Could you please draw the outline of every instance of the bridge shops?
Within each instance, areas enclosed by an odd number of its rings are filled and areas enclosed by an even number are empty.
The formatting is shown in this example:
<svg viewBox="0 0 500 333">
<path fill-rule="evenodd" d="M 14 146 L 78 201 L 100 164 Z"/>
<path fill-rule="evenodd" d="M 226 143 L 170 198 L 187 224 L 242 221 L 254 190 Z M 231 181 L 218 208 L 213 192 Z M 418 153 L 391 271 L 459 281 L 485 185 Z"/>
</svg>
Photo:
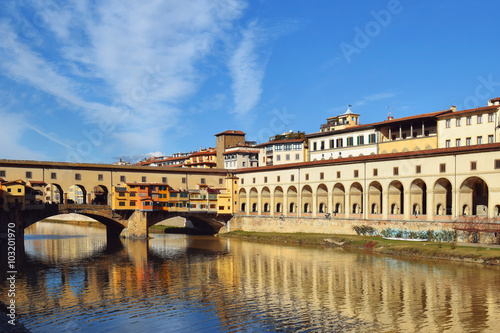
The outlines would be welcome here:
<svg viewBox="0 0 500 333">
<path fill-rule="evenodd" d="M 500 221 L 500 144 L 486 145 L 373 155 L 317 161 L 259 168 L 237 170 L 235 174 L 240 180 L 237 214 L 242 222 L 257 218 L 275 222 L 274 232 L 281 228 L 285 232 L 336 232 L 331 228 L 304 228 L 306 224 L 292 228 L 292 222 L 297 220 L 324 219 L 335 222 L 343 232 L 352 233 L 351 222 L 357 221 L 361 224 L 371 224 L 380 228 L 389 221 L 398 221 L 401 227 L 410 229 L 433 228 L 451 228 L 453 223 L 474 217 L 498 225 Z M 345 229 L 340 221 L 349 222 L 349 228 Z"/>
</svg>

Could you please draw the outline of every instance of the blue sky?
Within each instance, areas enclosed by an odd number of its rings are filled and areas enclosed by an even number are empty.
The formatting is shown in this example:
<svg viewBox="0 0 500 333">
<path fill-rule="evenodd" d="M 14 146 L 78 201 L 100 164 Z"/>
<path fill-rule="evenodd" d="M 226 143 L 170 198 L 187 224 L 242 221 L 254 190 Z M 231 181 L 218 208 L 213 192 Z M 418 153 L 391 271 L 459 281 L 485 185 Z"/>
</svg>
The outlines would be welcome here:
<svg viewBox="0 0 500 333">
<path fill-rule="evenodd" d="M 249 140 L 264 142 L 272 135 L 286 130 L 316 132 L 326 118 L 344 112 L 350 103 L 352 110 L 360 114 L 362 123 L 381 121 L 387 117 L 388 110 L 398 117 L 447 109 L 453 104 L 462 109 L 486 105 L 488 99 L 500 97 L 500 28 L 494 15 L 500 10 L 499 1 L 339 1 L 229 0 L 149 1 L 116 0 L 102 1 L 3 1 L 0 15 L 0 158 L 111 163 L 122 157 L 133 161 L 152 154 L 166 155 L 215 145 L 214 134 L 229 129 L 244 130 Z"/>
</svg>

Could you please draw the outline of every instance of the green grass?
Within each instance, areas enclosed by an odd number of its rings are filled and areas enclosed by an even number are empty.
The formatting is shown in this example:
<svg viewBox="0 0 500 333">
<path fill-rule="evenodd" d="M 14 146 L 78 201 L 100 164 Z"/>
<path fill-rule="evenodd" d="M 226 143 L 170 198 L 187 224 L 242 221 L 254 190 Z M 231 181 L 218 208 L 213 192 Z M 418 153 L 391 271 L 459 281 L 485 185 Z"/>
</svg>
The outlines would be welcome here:
<svg viewBox="0 0 500 333">
<path fill-rule="evenodd" d="M 423 242 L 418 242 L 395 240 L 388 240 L 378 236 L 343 235 L 329 234 L 284 233 L 267 233 L 235 231 L 224 234 L 219 234 L 220 237 L 232 237 L 260 242 L 273 243 L 300 244 L 330 246 L 336 246 L 325 240 L 327 239 L 343 244 L 343 248 L 359 249 L 372 251 L 385 254 L 427 258 L 472 261 L 482 262 L 488 264 L 500 265 L 500 248 L 489 248 L 486 243 L 480 247 L 466 246 L 459 246 L 453 243 Z"/>
</svg>

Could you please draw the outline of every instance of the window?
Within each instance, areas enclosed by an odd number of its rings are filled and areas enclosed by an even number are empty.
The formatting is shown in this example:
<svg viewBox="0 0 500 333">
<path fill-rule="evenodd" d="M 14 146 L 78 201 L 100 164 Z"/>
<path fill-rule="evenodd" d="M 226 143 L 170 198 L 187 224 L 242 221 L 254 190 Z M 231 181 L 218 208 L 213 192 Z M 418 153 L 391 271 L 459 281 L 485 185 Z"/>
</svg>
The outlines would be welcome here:
<svg viewBox="0 0 500 333">
<path fill-rule="evenodd" d="M 317 142 L 313 142 L 313 151 L 316 151 L 317 149 Z"/>
<path fill-rule="evenodd" d="M 222 185 L 223 183 L 223 178 L 219 178 L 219 185 Z"/>
<path fill-rule="evenodd" d="M 286 154 L 286 160 L 289 161 L 290 159 L 290 154 Z"/>
<path fill-rule="evenodd" d="M 482 136 L 478 136 L 477 138 L 477 142 L 478 146 L 480 144 L 482 144 Z"/>
<path fill-rule="evenodd" d="M 136 192 L 130 192 L 129 196 L 130 194 L 130 197 L 136 197 Z"/>
<path fill-rule="evenodd" d="M 320 174 L 320 180 L 323 180 L 324 178 L 324 174 L 322 171 Z"/>
<path fill-rule="evenodd" d="M 373 176 L 378 176 L 378 170 L 379 169 L 375 168 L 373 170 Z"/>
<path fill-rule="evenodd" d="M 167 177 L 162 177 L 162 183 L 167 183 Z"/>
<path fill-rule="evenodd" d="M 461 126 L 461 118 L 457 118 L 456 121 L 456 126 L 459 127 Z"/>
<path fill-rule="evenodd" d="M 136 206 L 136 202 L 135 201 L 131 201 L 130 204 L 130 206 Z"/>
<path fill-rule="evenodd" d="M 343 147 L 343 140 L 344 139 L 340 138 L 338 139 L 337 140 L 337 148 L 339 148 Z"/>
<path fill-rule="evenodd" d="M 76 173 L 75 176 L 75 180 L 81 180 L 81 174 L 80 173 Z"/>
<path fill-rule="evenodd" d="M 488 135 L 488 143 L 494 143 L 494 136 L 492 135 Z"/>
<path fill-rule="evenodd" d="M 416 173 L 419 174 L 421 173 L 421 165 L 417 165 L 416 168 Z"/>
<path fill-rule="evenodd" d="M 147 177 L 146 176 L 142 176 L 142 181 L 143 183 L 147 182 Z"/>
<path fill-rule="evenodd" d="M 125 196 L 125 192 L 119 192 L 118 196 L 120 197 L 124 197 Z"/>
<path fill-rule="evenodd" d="M 292 149 L 292 145 L 291 143 L 288 143 L 284 144 L 284 150 L 287 151 L 291 151 Z"/>
<path fill-rule="evenodd" d="M 253 181 L 254 185 L 256 182 L 256 178 L 254 176 Z"/>
<path fill-rule="evenodd" d="M 440 173 L 442 173 L 446 172 L 446 164 L 442 163 L 444 164 L 440 164 Z"/>
<path fill-rule="evenodd" d="M 347 140 L 347 146 L 350 147 L 348 146 L 353 146 L 353 137 L 348 137 Z"/>
<path fill-rule="evenodd" d="M 459 138 L 457 138 L 456 141 L 456 147 L 460 147 L 461 143 L 461 139 Z"/>
<path fill-rule="evenodd" d="M 268 176 L 264 177 L 264 183 L 267 183 L 267 177 Z"/>
<path fill-rule="evenodd" d="M 320 145 L 321 148 L 319 149 L 324 150 L 325 148 L 325 141 L 321 141 L 320 144 Z"/>
<path fill-rule="evenodd" d="M 495 114 L 491 113 L 489 114 L 488 115 L 488 122 L 493 122 L 494 120 L 494 115 Z"/>
<path fill-rule="evenodd" d="M 201 178 L 201 184 L 206 184 L 206 179 L 205 178 Z"/>
<path fill-rule="evenodd" d="M 334 139 L 330 139 L 329 142 L 329 148 L 331 149 L 335 148 L 334 145 Z"/>
<path fill-rule="evenodd" d="M 280 182 L 280 176 L 277 176 L 277 182 Z"/>
<path fill-rule="evenodd" d="M 477 124 L 482 124 L 482 115 L 478 115 L 477 118 Z"/>
<path fill-rule="evenodd" d="M 446 121 L 446 128 L 450 128 L 451 126 L 451 121 L 452 120 L 448 119 Z"/>
<path fill-rule="evenodd" d="M 126 177 L 124 176 L 120 176 L 120 182 L 121 182 L 125 183 L 126 181 Z"/>
<path fill-rule="evenodd" d="M 102 174 L 98 174 L 98 181 L 103 181 L 103 175 Z"/>
<path fill-rule="evenodd" d="M 376 143 L 376 134 L 370 134 L 369 137 L 369 143 Z"/>
<path fill-rule="evenodd" d="M 399 168 L 398 167 L 394 167 L 393 170 L 393 175 L 397 176 L 398 174 L 399 176 Z"/>
<path fill-rule="evenodd" d="M 309 174 L 305 174 L 305 179 L 306 181 L 309 180 Z"/>
<path fill-rule="evenodd" d="M 476 170 L 477 168 L 477 163 L 476 161 L 472 161 L 471 164 L 471 170 Z"/>
<path fill-rule="evenodd" d="M 300 154 L 296 154 L 295 157 L 296 160 L 300 160 Z"/>
<path fill-rule="evenodd" d="M 52 174 L 51 172 L 51 179 L 57 179 L 57 174 L 53 172 Z"/>
<path fill-rule="evenodd" d="M 500 169 L 500 160 L 495 160 L 495 169 Z"/>
<path fill-rule="evenodd" d="M 302 143 L 294 143 L 293 146 L 293 150 L 301 150 L 302 148 Z"/>
<path fill-rule="evenodd" d="M 471 125 L 471 119 L 472 117 L 471 116 L 467 116 L 466 119 L 466 125 Z"/>
<path fill-rule="evenodd" d="M 358 178 L 359 176 L 359 170 L 354 170 L 354 178 Z"/>
<path fill-rule="evenodd" d="M 26 173 L 26 179 L 31 179 L 32 177 L 32 172 L 28 171 Z"/>
<path fill-rule="evenodd" d="M 244 179 L 242 177 L 241 181 L 241 185 L 245 184 L 244 183 Z"/>
<path fill-rule="evenodd" d="M 445 148 L 446 146 L 446 148 L 450 148 L 451 146 L 451 140 L 446 140 Z"/>
<path fill-rule="evenodd" d="M 281 161 L 281 155 L 277 155 L 276 158 L 277 161 Z"/>
<path fill-rule="evenodd" d="M 293 176 L 295 175 L 291 175 L 291 181 L 293 182 L 295 177 Z"/>
<path fill-rule="evenodd" d="M 125 206 L 125 202 L 121 201 L 120 203 L 119 201 L 119 206 Z"/>
<path fill-rule="evenodd" d="M 6 171 L 4 170 L 0 170 L 0 177 L 6 177 Z"/>
<path fill-rule="evenodd" d="M 358 136 L 357 139 L 357 145 L 364 145 L 364 136 Z"/>
<path fill-rule="evenodd" d="M 244 160 L 242 163 L 243 168 L 244 167 L 246 166 L 246 162 Z"/>
<path fill-rule="evenodd" d="M 466 140 L 466 146 L 470 146 L 471 144 L 471 137 L 467 137 Z"/>
<path fill-rule="evenodd" d="M 339 171 L 337 171 L 337 179 L 341 178 L 341 172 Z"/>
<path fill-rule="evenodd" d="M 187 181 L 185 176 L 184 178 L 183 176 L 182 180 L 182 184 L 186 184 L 186 180 Z"/>
</svg>

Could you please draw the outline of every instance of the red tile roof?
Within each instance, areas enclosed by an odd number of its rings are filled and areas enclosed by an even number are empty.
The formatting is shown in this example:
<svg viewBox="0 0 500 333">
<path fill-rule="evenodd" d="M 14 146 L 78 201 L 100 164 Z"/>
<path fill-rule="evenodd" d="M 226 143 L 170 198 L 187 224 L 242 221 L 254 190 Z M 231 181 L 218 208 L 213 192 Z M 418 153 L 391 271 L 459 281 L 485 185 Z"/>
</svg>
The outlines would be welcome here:
<svg viewBox="0 0 500 333">
<path fill-rule="evenodd" d="M 260 171 L 275 170 L 296 168 L 305 167 L 312 167 L 324 165 L 333 165 L 347 163 L 388 159 L 399 159 L 416 157 L 417 156 L 422 157 L 453 153 L 476 152 L 486 150 L 500 150 L 500 143 L 495 143 L 491 144 L 486 144 L 471 146 L 467 146 L 448 148 L 433 149 L 416 151 L 369 155 L 344 158 L 330 159 L 315 161 L 303 162 L 268 166 L 248 168 L 234 170 L 234 174 Z"/>
<path fill-rule="evenodd" d="M 227 130 L 225 131 L 214 135 L 216 136 L 223 135 L 221 134 L 232 135 L 245 135 L 247 134 L 243 132 L 238 130 Z"/>
<path fill-rule="evenodd" d="M 438 116 L 445 115 L 453 112 L 452 111 L 451 109 L 447 109 L 449 110 L 445 110 L 428 113 L 411 116 L 401 118 L 397 118 L 380 122 L 368 124 L 368 125 L 377 126 L 395 123 L 407 121 L 411 120 L 415 120 L 425 118 L 440 117 Z"/>
<path fill-rule="evenodd" d="M 215 150 L 212 150 L 208 151 L 203 151 L 195 153 L 189 156 L 189 157 L 198 156 L 203 156 L 216 155 L 216 151 Z"/>
<path fill-rule="evenodd" d="M 496 97 L 498 98 L 490 99 L 490 102 L 495 102 L 500 101 L 500 97 Z"/>
<path fill-rule="evenodd" d="M 236 149 L 224 152 L 223 155 L 228 155 L 236 153 L 241 153 L 241 152 L 245 153 L 249 153 L 249 154 L 253 153 L 257 153 L 257 154 L 261 151 L 259 150 L 255 150 L 243 148 L 240 148 Z"/>
<path fill-rule="evenodd" d="M 481 107 L 472 109 L 463 110 L 445 114 L 438 116 L 438 118 L 452 117 L 458 114 L 462 115 L 463 114 L 474 113 L 474 112 L 491 110 L 499 108 L 500 106 L 496 105 L 492 105 L 492 106 Z"/>
</svg>

